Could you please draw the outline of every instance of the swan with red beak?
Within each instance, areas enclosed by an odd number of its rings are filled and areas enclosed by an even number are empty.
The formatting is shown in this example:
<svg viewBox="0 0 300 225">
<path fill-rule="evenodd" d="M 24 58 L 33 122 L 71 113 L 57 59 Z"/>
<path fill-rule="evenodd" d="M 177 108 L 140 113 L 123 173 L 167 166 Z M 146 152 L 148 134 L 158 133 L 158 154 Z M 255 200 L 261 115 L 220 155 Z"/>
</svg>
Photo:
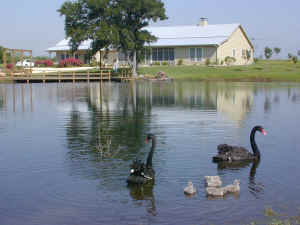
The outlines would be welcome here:
<svg viewBox="0 0 300 225">
<path fill-rule="evenodd" d="M 250 140 L 251 146 L 253 153 L 249 152 L 246 148 L 238 146 L 233 146 L 225 144 L 222 144 L 218 145 L 217 150 L 218 148 L 218 153 L 217 155 L 213 157 L 213 162 L 221 162 L 228 161 L 226 162 L 239 161 L 244 161 L 249 160 L 251 161 L 260 159 L 261 155 L 260 151 L 255 141 L 255 135 L 257 131 L 258 131 L 264 135 L 266 135 L 267 134 L 265 130 L 262 126 L 254 126 L 250 134 Z"/>
</svg>

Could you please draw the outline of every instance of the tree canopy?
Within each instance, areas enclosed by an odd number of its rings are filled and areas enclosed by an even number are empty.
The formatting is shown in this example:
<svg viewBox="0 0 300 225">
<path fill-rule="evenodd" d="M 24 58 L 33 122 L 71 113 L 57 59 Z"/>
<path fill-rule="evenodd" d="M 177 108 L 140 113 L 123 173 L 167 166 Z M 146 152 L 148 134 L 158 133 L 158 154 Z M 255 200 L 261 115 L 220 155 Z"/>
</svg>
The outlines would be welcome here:
<svg viewBox="0 0 300 225">
<path fill-rule="evenodd" d="M 279 54 L 281 50 L 279 47 L 274 47 L 274 52 L 277 54 Z"/>
<path fill-rule="evenodd" d="M 272 58 L 271 57 L 273 53 L 273 50 L 271 48 L 267 47 L 265 47 L 264 52 L 266 59 Z"/>
<path fill-rule="evenodd" d="M 3 62 L 3 48 L 4 47 L 0 46 L 0 64 L 4 63 Z"/>
<path fill-rule="evenodd" d="M 64 3 L 58 11 L 61 16 L 65 16 L 65 26 L 66 36 L 70 39 L 70 43 L 73 51 L 76 51 L 81 42 L 88 39 L 92 40 L 91 48 L 93 53 L 95 53 L 101 49 L 115 48 L 129 55 L 132 60 L 133 72 L 136 75 L 136 56 L 138 58 L 145 44 L 145 43 L 154 41 L 157 39 L 143 28 L 149 25 L 150 22 L 167 19 L 165 13 L 164 4 L 159 0 L 78 0 L 74 1 L 68 1 Z"/>
</svg>

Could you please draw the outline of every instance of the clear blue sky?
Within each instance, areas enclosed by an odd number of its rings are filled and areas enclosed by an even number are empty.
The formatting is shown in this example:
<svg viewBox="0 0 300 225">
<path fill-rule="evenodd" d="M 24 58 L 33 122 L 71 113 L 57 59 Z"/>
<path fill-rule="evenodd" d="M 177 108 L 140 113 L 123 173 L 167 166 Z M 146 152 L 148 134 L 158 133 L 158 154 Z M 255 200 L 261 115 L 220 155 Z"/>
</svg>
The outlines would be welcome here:
<svg viewBox="0 0 300 225">
<path fill-rule="evenodd" d="M 274 47 L 280 47 L 282 51 L 281 57 L 286 58 L 288 52 L 295 54 L 300 48 L 300 0 L 294 0 L 208 0 L 163 0 L 169 20 L 157 23 L 157 25 L 184 25 L 197 24 L 200 17 L 207 17 L 209 24 L 236 23 L 240 23 L 246 31 L 250 39 L 255 39 L 254 42 L 258 55 L 262 54 L 265 46 Z M 0 45 L 10 48 L 15 48 L 32 49 L 34 55 L 47 55 L 45 49 L 54 45 L 65 37 L 64 28 L 64 18 L 59 16 L 57 10 L 63 4 L 64 0 L 10 0 L 1 2 L 0 15 Z"/>
</svg>

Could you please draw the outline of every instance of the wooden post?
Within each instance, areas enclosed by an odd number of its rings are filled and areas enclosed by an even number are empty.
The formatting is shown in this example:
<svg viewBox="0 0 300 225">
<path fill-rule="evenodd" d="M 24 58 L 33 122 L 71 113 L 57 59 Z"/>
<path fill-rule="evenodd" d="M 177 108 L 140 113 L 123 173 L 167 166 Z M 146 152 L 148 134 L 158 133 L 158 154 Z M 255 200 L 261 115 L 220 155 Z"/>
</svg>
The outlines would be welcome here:
<svg viewBox="0 0 300 225">
<path fill-rule="evenodd" d="M 14 67 L 15 65 L 15 52 L 16 51 L 12 50 L 11 57 L 11 62 L 13 65 Z"/>
<path fill-rule="evenodd" d="M 111 80 L 111 71 L 109 69 L 108 74 L 109 78 L 108 78 L 110 82 Z"/>
<path fill-rule="evenodd" d="M 26 70 L 24 70 L 25 75 L 27 78 L 27 83 L 29 83 L 29 81 L 30 73 Z"/>
<path fill-rule="evenodd" d="M 59 83 L 61 82 L 61 73 L 62 72 L 58 71 L 58 75 Z"/>
<path fill-rule="evenodd" d="M 4 69 L 6 69 L 6 65 L 7 67 L 6 62 L 6 48 L 3 48 L 3 57 L 2 55 Z"/>
<path fill-rule="evenodd" d="M 24 57 L 24 51 L 21 51 L 21 60 L 20 60 L 22 64 L 21 68 L 23 69 L 21 69 L 23 73 L 23 70 L 25 74 L 25 70 L 23 65 Z"/>
<path fill-rule="evenodd" d="M 75 83 L 75 72 L 72 72 L 73 83 Z"/>
<path fill-rule="evenodd" d="M 43 77 L 43 83 L 45 83 L 46 76 L 46 72 L 44 70 Z"/>
<path fill-rule="evenodd" d="M 31 67 L 32 61 L 32 50 L 30 50 L 30 73 L 32 73 L 32 65 Z M 23 52 L 23 54 L 24 54 L 24 53 Z"/>
<path fill-rule="evenodd" d="M 89 82 L 90 81 L 89 78 L 89 70 L 87 70 L 87 81 Z"/>
</svg>

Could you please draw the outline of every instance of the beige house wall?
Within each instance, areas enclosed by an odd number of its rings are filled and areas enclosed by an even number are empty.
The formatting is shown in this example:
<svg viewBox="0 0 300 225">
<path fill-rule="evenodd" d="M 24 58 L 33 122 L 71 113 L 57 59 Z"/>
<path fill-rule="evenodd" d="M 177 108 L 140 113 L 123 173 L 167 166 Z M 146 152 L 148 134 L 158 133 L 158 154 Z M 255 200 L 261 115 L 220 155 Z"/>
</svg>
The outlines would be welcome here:
<svg viewBox="0 0 300 225">
<path fill-rule="evenodd" d="M 254 50 L 241 28 L 240 26 L 238 29 L 234 31 L 230 38 L 218 47 L 217 52 L 219 63 L 224 62 L 226 57 L 228 56 L 233 57 L 236 59 L 234 65 L 243 65 L 252 64 L 253 62 L 253 56 Z M 249 60 L 247 60 L 247 57 L 243 56 L 243 51 L 245 52 L 246 50 L 251 51 L 251 56 Z"/>
</svg>

